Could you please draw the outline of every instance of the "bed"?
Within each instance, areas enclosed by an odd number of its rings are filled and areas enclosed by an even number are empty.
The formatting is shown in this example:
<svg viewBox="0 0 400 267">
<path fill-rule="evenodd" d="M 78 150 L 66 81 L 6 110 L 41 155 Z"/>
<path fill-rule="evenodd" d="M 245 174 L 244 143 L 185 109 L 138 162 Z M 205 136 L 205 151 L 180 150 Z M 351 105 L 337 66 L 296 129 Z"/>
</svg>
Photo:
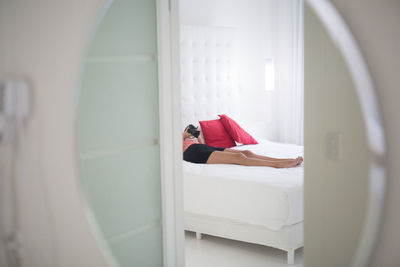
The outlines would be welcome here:
<svg viewBox="0 0 400 267">
<path fill-rule="evenodd" d="M 201 238 L 201 233 L 274 247 L 288 252 L 288 264 L 293 263 L 295 249 L 303 246 L 303 170 L 301 166 L 296 168 L 280 169 L 265 167 L 249 167 L 219 164 L 214 165 L 198 164 L 183 162 L 185 227 L 187 230 L 196 232 L 198 238 Z M 265 140 L 260 140 L 258 145 L 250 145 L 235 147 L 235 149 L 251 150 L 255 153 L 277 157 L 292 157 L 303 154 L 303 148 L 299 146 L 276 143 Z"/>
<path fill-rule="evenodd" d="M 273 247 L 286 251 L 288 264 L 293 264 L 295 250 L 303 245 L 303 167 L 280 169 L 265 167 L 250 167 L 220 164 L 212 165 L 190 163 L 183 161 L 185 230 L 196 232 L 196 237 L 201 239 L 201 233 Z M 244 112 L 238 109 L 242 88 L 239 84 L 235 46 L 235 28 L 190 25 L 181 25 L 181 80 L 182 118 L 182 130 L 186 125 L 203 120 L 217 119 L 219 114 L 228 114 L 239 120 Z M 277 143 L 255 137 L 260 144 L 254 145 L 238 146 L 233 149 L 250 150 L 255 153 L 275 157 L 296 157 L 303 154 L 303 146 Z"/>
</svg>

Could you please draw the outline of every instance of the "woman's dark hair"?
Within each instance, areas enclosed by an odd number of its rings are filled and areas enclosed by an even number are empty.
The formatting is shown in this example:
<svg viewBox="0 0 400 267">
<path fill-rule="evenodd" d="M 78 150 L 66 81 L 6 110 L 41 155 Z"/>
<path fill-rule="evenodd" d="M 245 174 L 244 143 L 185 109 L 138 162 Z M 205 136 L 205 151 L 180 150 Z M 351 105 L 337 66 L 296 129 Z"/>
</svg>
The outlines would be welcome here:
<svg viewBox="0 0 400 267">
<path fill-rule="evenodd" d="M 185 132 L 187 129 L 188 133 L 189 133 L 193 135 L 194 137 L 198 138 L 199 134 L 200 136 L 200 130 L 199 132 L 198 127 L 193 126 L 195 125 L 190 124 L 185 128 Z"/>
</svg>

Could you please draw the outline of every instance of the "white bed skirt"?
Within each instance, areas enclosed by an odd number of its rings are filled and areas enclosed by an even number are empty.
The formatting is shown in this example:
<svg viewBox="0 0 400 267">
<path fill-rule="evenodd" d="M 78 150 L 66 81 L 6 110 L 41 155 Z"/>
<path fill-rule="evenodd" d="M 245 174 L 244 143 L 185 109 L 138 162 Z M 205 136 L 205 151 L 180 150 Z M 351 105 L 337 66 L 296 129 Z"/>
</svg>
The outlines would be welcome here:
<svg viewBox="0 0 400 267">
<path fill-rule="evenodd" d="M 303 222 L 297 223 L 289 226 L 285 226 L 276 231 L 263 226 L 236 223 L 226 219 L 219 218 L 208 216 L 185 213 L 185 230 L 202 233 L 225 238 L 263 245 L 276 248 L 287 251 L 296 249 L 302 247 L 304 242 L 303 231 Z"/>
<path fill-rule="evenodd" d="M 202 234 L 206 234 L 225 238 L 273 247 L 287 252 L 287 264 L 293 264 L 294 262 L 295 249 L 303 247 L 304 243 L 303 230 L 304 224 L 301 222 L 288 226 L 284 226 L 279 231 L 271 230 L 264 226 L 236 223 L 226 219 L 194 214 L 185 213 L 185 230 L 196 232 L 196 238 L 200 239 Z"/>
</svg>

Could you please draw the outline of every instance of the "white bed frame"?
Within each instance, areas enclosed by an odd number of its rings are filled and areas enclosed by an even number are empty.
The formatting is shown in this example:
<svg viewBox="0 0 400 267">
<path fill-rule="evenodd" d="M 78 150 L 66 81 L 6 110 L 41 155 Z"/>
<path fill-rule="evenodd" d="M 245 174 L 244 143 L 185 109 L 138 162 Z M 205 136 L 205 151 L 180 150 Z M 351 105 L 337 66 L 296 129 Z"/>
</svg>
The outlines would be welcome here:
<svg viewBox="0 0 400 267">
<path fill-rule="evenodd" d="M 287 252 L 287 260 L 288 264 L 293 264 L 294 260 L 295 250 L 303 246 L 303 222 L 284 227 L 277 231 L 271 230 L 263 226 L 244 224 L 237 224 L 231 223 L 226 220 L 219 219 L 208 216 L 185 213 L 185 229 L 188 231 L 192 231 L 196 233 L 196 238 L 201 239 L 203 234 L 205 234 L 241 241 L 273 247 Z"/>
<path fill-rule="evenodd" d="M 189 124 L 204 120 L 217 119 L 219 114 L 228 114 L 236 119 L 240 119 L 241 112 L 237 109 L 240 98 L 240 88 L 238 80 L 235 38 L 235 28 L 203 26 L 181 25 L 181 89 L 182 111 L 182 128 Z M 196 232 L 196 237 L 200 239 L 202 234 L 205 234 L 274 247 L 286 251 L 288 264 L 294 264 L 294 250 L 303 246 L 303 222 L 288 226 L 276 231 L 261 226 L 246 224 L 234 224 L 229 221 L 199 214 L 190 214 L 185 211 L 185 230 Z"/>
</svg>

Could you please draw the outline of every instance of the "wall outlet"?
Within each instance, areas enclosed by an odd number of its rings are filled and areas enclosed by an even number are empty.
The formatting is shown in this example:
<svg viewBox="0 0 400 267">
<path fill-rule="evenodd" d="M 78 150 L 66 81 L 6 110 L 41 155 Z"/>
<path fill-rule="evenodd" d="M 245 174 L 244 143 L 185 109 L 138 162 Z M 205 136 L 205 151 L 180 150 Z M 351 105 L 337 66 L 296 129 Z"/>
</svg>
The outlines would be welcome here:
<svg viewBox="0 0 400 267">
<path fill-rule="evenodd" d="M 326 133 L 326 158 L 330 160 L 341 160 L 342 158 L 342 134 L 339 132 L 330 132 Z"/>
</svg>

